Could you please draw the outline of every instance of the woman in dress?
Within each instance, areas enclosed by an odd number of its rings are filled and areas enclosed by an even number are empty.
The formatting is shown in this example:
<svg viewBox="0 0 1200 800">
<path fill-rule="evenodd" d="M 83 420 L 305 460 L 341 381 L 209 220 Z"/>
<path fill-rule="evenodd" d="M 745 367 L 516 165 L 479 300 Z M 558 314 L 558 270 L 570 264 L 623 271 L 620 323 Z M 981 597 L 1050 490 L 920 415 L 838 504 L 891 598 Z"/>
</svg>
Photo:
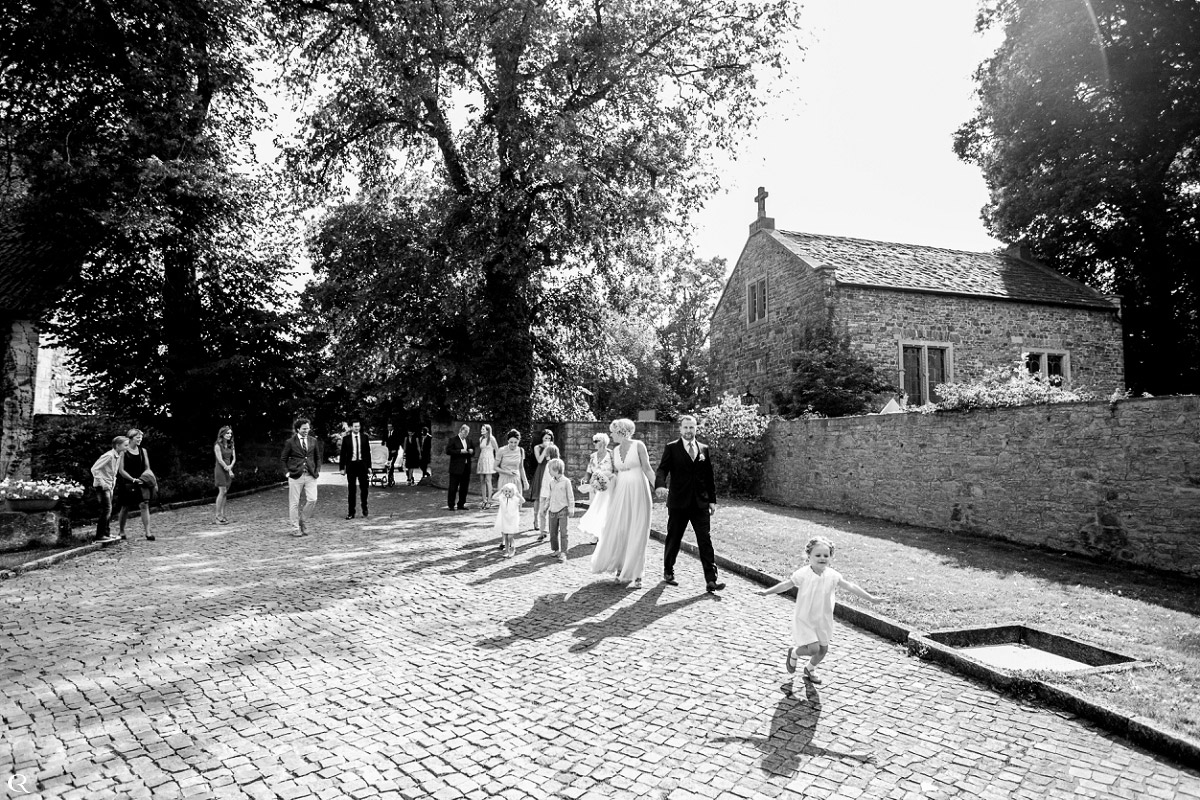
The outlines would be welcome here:
<svg viewBox="0 0 1200 800">
<path fill-rule="evenodd" d="M 498 442 L 492 434 L 491 425 L 483 424 L 481 428 L 478 451 L 478 457 L 476 471 L 480 477 L 481 493 L 483 500 L 482 509 L 489 509 L 492 505 L 492 478 L 496 471 L 497 450 L 499 449 Z"/>
<path fill-rule="evenodd" d="M 151 473 L 147 450 L 141 446 L 144 436 L 143 432 L 137 429 L 130 429 L 127 435 L 130 441 L 128 449 L 124 452 L 118 465 L 117 480 L 117 493 L 121 506 L 118 519 L 120 539 L 124 539 L 126 522 L 131 509 L 138 507 L 145 537 L 148 541 L 155 541 L 155 536 L 151 533 L 149 503 L 151 490 L 146 481 L 146 473 Z"/>
<path fill-rule="evenodd" d="M 234 475 L 233 468 L 236 457 L 231 427 L 227 425 L 220 428 L 213 449 L 215 459 L 214 472 L 214 481 L 218 491 L 215 508 L 216 523 L 224 524 L 228 522 L 225 515 L 228 491 Z"/>
<path fill-rule="evenodd" d="M 649 537 L 652 500 L 651 487 L 655 481 L 645 444 L 632 438 L 636 428 L 630 419 L 619 419 L 610 424 L 614 445 L 612 452 L 613 474 L 606 492 L 610 495 L 599 543 L 592 557 L 592 572 L 597 573 L 614 572 L 617 582 L 630 582 L 632 588 L 641 588 Z"/>
<path fill-rule="evenodd" d="M 606 433 L 598 432 L 592 439 L 595 449 L 589 457 L 589 461 L 583 485 L 589 487 L 589 508 L 580 519 L 579 528 L 583 534 L 591 537 L 593 543 L 597 541 L 602 530 L 610 495 L 608 491 L 599 491 L 590 485 L 593 476 L 601 472 L 607 477 L 613 473 L 611 454 L 608 449 L 609 437 Z"/>
<path fill-rule="evenodd" d="M 540 492 L 547 464 L 551 457 L 547 453 L 547 447 L 554 443 L 554 433 L 547 428 L 543 433 L 541 443 L 535 446 L 533 450 L 537 465 L 530 487 L 530 498 L 534 503 L 534 516 L 533 527 L 534 531 L 539 531 L 540 503 Z"/>
</svg>

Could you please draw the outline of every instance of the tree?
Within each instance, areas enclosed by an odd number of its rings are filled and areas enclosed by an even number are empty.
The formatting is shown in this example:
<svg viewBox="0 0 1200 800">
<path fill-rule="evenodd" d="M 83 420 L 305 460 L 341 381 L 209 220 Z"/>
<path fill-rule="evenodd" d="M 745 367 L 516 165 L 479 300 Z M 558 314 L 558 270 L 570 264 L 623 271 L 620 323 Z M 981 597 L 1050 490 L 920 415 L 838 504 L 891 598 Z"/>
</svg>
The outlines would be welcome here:
<svg viewBox="0 0 1200 800">
<path fill-rule="evenodd" d="M 624 0 L 586 4 L 486 0 L 410 3 L 391 0 L 274 0 L 276 38 L 298 54 L 288 78 L 300 91 L 320 93 L 302 145 L 293 151 L 296 177 L 319 197 L 353 169 L 365 194 L 385 193 L 409 217 L 427 219 L 412 241 L 424 269 L 436 271 L 420 300 L 425 307 L 455 306 L 447 341 L 435 343 L 447 356 L 445 389 L 452 404 L 476 403 L 491 420 L 523 428 L 529 419 L 535 374 L 558 368 L 548 337 L 564 336 L 564 325 L 588 338 L 596 323 L 588 305 L 562 306 L 562 298 L 607 297 L 605 284 L 640 239 L 668 221 L 682 221 L 713 185 L 707 154 L 740 138 L 758 112 L 755 67 L 780 67 L 783 42 L 793 23 L 789 0 L 747 1 Z M 471 332 L 469 353 L 456 337 Z"/>
<path fill-rule="evenodd" d="M 878 394 L 895 391 L 895 387 L 877 375 L 873 366 L 851 348 L 849 335 L 836 333 L 828 324 L 807 327 L 797 344 L 798 352 L 792 363 L 792 375 L 786 390 L 775 393 L 775 403 L 781 416 L 792 418 L 811 413 L 829 417 L 847 416 L 869 412 Z"/>
<path fill-rule="evenodd" d="M 78 3 L 34 0 L 4 6 L 0 16 L 0 113 L 7 212 L 20 219 L 25 236 L 52 244 L 55 260 L 74 266 L 49 332 L 77 353 L 75 367 L 86 373 L 78 401 L 94 409 L 123 413 L 169 412 L 176 434 L 212 426 L 218 415 L 265 409 L 264 397 L 286 392 L 290 325 L 274 308 L 280 297 L 278 281 L 291 262 L 284 221 L 274 212 L 269 183 L 247 175 L 237 156 L 260 115 L 247 63 L 256 44 L 250 11 L 234 0 L 116 0 Z"/>
<path fill-rule="evenodd" d="M 663 384 L 679 398 L 680 410 L 690 410 L 707 401 L 709 392 L 707 380 L 708 355 L 707 344 L 711 318 L 725 282 L 727 262 L 724 258 L 698 259 L 690 254 L 677 261 L 666 275 L 660 295 L 666 299 L 664 318 L 657 331 L 659 344 Z"/>
<path fill-rule="evenodd" d="M 1127 384 L 1141 392 L 1200 392 L 1200 252 L 1200 104 L 1200 5 L 1190 0 L 1091 0 L 988 0 L 980 16 L 979 28 L 1004 27 L 1005 41 L 977 72 L 979 107 L 976 116 L 959 129 L 954 144 L 959 157 L 981 167 L 992 197 L 983 214 L 989 230 L 1000 239 L 1027 241 L 1037 255 L 1066 275 L 1123 295 Z"/>
</svg>

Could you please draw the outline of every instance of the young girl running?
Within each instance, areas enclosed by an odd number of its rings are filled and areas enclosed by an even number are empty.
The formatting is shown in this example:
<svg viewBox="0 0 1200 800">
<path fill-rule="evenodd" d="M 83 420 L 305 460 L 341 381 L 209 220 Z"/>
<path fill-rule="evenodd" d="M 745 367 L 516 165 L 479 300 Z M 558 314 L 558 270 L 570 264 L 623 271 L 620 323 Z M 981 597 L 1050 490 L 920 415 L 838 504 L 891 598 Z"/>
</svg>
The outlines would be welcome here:
<svg viewBox="0 0 1200 800">
<path fill-rule="evenodd" d="M 832 632 L 835 591 L 840 588 L 872 603 L 880 599 L 847 580 L 829 565 L 834 552 L 834 545 L 825 537 L 817 536 L 810 539 L 805 548 L 809 563 L 796 570 L 789 579 L 759 593 L 763 595 L 782 593 L 794 587 L 797 591 L 792 629 L 793 645 L 787 652 L 786 670 L 794 674 L 799 656 L 809 656 L 809 664 L 803 668 L 804 679 L 816 684 L 822 681 L 815 668 L 828 652 Z"/>
</svg>

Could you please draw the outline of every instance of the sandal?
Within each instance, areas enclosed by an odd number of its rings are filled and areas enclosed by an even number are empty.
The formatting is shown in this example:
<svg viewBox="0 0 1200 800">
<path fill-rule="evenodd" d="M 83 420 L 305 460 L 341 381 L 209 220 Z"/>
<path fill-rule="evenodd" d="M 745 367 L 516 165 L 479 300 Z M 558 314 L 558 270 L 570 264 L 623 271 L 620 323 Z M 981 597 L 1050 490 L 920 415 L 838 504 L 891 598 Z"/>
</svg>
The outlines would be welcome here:
<svg viewBox="0 0 1200 800">
<path fill-rule="evenodd" d="M 793 673 L 796 671 L 797 663 L 797 659 L 794 648 L 789 648 L 786 661 L 786 669 L 788 673 Z M 807 668 L 805 672 L 807 673 Z"/>
<path fill-rule="evenodd" d="M 814 684 L 818 684 L 822 683 L 822 680 L 813 667 L 806 666 L 803 671 L 804 679 Z"/>
</svg>

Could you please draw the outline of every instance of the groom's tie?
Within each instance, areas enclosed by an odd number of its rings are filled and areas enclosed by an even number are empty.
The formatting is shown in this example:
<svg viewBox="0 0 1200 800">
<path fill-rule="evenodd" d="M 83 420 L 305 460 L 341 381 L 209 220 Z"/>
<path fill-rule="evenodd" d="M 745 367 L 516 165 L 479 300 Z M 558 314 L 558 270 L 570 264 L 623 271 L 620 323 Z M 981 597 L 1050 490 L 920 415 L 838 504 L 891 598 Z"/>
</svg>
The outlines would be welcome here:
<svg viewBox="0 0 1200 800">
<path fill-rule="evenodd" d="M 687 444 L 687 451 L 689 456 L 692 461 L 695 461 L 696 455 L 694 451 L 694 443 L 690 441 Z"/>
</svg>

